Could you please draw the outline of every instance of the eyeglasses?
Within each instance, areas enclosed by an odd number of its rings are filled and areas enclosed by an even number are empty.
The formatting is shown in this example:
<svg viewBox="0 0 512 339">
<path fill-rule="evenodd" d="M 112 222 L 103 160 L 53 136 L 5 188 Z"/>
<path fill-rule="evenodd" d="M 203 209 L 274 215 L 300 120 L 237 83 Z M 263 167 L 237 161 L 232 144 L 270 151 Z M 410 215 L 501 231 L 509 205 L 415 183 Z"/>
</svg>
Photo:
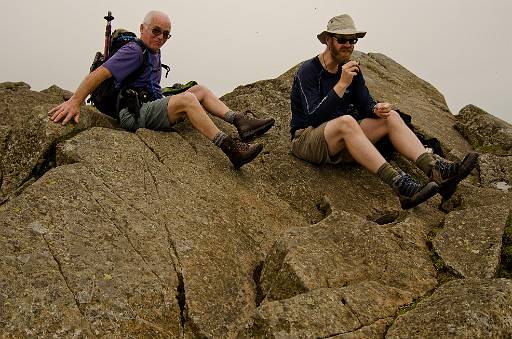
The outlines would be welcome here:
<svg viewBox="0 0 512 339">
<path fill-rule="evenodd" d="M 338 43 L 342 45 L 348 42 L 352 45 L 356 44 L 358 41 L 358 39 L 356 38 L 352 38 L 348 39 L 343 37 L 339 37 L 334 35 L 331 35 Z"/>
<path fill-rule="evenodd" d="M 156 37 L 162 34 L 164 40 L 166 40 L 170 38 L 171 36 L 170 31 L 163 31 L 161 28 L 157 27 L 152 27 L 151 30 L 152 34 Z"/>
</svg>

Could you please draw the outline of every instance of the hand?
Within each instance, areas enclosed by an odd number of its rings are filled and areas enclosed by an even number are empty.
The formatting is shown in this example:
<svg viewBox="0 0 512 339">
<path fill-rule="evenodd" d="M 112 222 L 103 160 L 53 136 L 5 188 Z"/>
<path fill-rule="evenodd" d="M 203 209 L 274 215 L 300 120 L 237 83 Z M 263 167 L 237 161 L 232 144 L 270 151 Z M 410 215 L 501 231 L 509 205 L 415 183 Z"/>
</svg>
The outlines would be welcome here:
<svg viewBox="0 0 512 339">
<path fill-rule="evenodd" d="M 79 122 L 80 114 L 80 104 L 71 98 L 67 101 L 59 105 L 48 112 L 48 115 L 53 122 L 57 123 L 62 120 L 62 125 L 65 125 L 73 118 L 76 124 Z"/>
<path fill-rule="evenodd" d="M 340 81 L 345 88 L 349 86 L 352 82 L 354 76 L 356 76 L 359 71 L 359 63 L 355 61 L 350 61 L 348 62 L 342 66 L 342 70 L 340 78 Z"/>
<path fill-rule="evenodd" d="M 377 103 L 374 108 L 374 112 L 378 117 L 385 118 L 389 116 L 391 111 L 391 104 L 387 103 Z"/>
</svg>

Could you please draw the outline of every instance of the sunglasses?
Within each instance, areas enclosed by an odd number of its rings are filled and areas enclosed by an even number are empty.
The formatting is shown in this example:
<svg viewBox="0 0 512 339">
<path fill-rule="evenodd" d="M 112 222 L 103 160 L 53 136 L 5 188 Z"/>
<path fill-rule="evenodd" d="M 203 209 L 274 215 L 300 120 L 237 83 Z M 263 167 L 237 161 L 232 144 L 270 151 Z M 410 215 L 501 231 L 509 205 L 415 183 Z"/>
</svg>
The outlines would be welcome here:
<svg viewBox="0 0 512 339">
<path fill-rule="evenodd" d="M 163 31 L 161 28 L 157 27 L 152 27 L 151 30 L 152 34 L 156 37 L 162 34 L 164 40 L 166 40 L 170 38 L 171 36 L 170 31 Z"/>
<path fill-rule="evenodd" d="M 356 38 L 350 38 L 348 39 L 343 37 L 339 37 L 334 35 L 331 35 L 338 43 L 339 44 L 343 45 L 344 44 L 347 42 L 348 42 L 352 45 L 356 44 L 358 41 L 358 39 Z"/>
</svg>

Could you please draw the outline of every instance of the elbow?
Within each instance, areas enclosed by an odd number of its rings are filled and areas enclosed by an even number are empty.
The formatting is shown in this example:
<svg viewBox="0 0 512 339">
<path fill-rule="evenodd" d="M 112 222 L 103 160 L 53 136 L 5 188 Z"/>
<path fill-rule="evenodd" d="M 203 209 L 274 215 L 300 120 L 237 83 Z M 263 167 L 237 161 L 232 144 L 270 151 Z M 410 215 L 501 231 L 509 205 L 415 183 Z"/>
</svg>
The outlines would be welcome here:
<svg viewBox="0 0 512 339">
<path fill-rule="evenodd" d="M 112 77 L 112 73 L 107 68 L 102 65 L 103 66 L 100 66 L 90 74 L 93 75 L 101 80 L 105 80 L 111 77 Z"/>
</svg>

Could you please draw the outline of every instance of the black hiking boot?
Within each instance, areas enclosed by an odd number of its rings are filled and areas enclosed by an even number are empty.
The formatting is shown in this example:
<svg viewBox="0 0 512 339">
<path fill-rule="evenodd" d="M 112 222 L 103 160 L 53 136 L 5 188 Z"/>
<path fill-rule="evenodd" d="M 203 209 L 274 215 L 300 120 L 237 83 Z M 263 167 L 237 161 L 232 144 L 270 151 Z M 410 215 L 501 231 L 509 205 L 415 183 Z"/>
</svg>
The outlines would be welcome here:
<svg viewBox="0 0 512 339">
<path fill-rule="evenodd" d="M 432 169 L 430 179 L 439 185 L 439 192 L 443 199 L 446 200 L 450 198 L 456 190 L 457 184 L 469 175 L 476 165 L 478 160 L 479 154 L 475 152 L 469 152 L 462 161 L 453 162 L 443 159 L 436 160 Z"/>
<path fill-rule="evenodd" d="M 226 154 L 232 163 L 235 169 L 239 168 L 243 165 L 251 161 L 260 153 L 264 146 L 260 144 L 250 144 L 241 142 L 239 139 L 235 139 L 229 136 L 227 136 L 221 144 L 220 147 L 222 151 Z"/>
<path fill-rule="evenodd" d="M 416 206 L 434 196 L 439 190 L 439 186 L 434 182 L 430 182 L 424 185 L 421 184 L 406 174 L 402 174 L 397 178 L 393 184 L 393 188 L 398 195 L 399 199 L 402 209 L 409 209 Z"/>
<path fill-rule="evenodd" d="M 243 141 L 247 141 L 251 140 L 255 137 L 263 134 L 271 128 L 275 124 L 275 119 L 271 118 L 260 119 L 252 117 L 246 114 L 238 113 L 235 117 L 233 123 L 237 129 L 240 137 Z"/>
</svg>

